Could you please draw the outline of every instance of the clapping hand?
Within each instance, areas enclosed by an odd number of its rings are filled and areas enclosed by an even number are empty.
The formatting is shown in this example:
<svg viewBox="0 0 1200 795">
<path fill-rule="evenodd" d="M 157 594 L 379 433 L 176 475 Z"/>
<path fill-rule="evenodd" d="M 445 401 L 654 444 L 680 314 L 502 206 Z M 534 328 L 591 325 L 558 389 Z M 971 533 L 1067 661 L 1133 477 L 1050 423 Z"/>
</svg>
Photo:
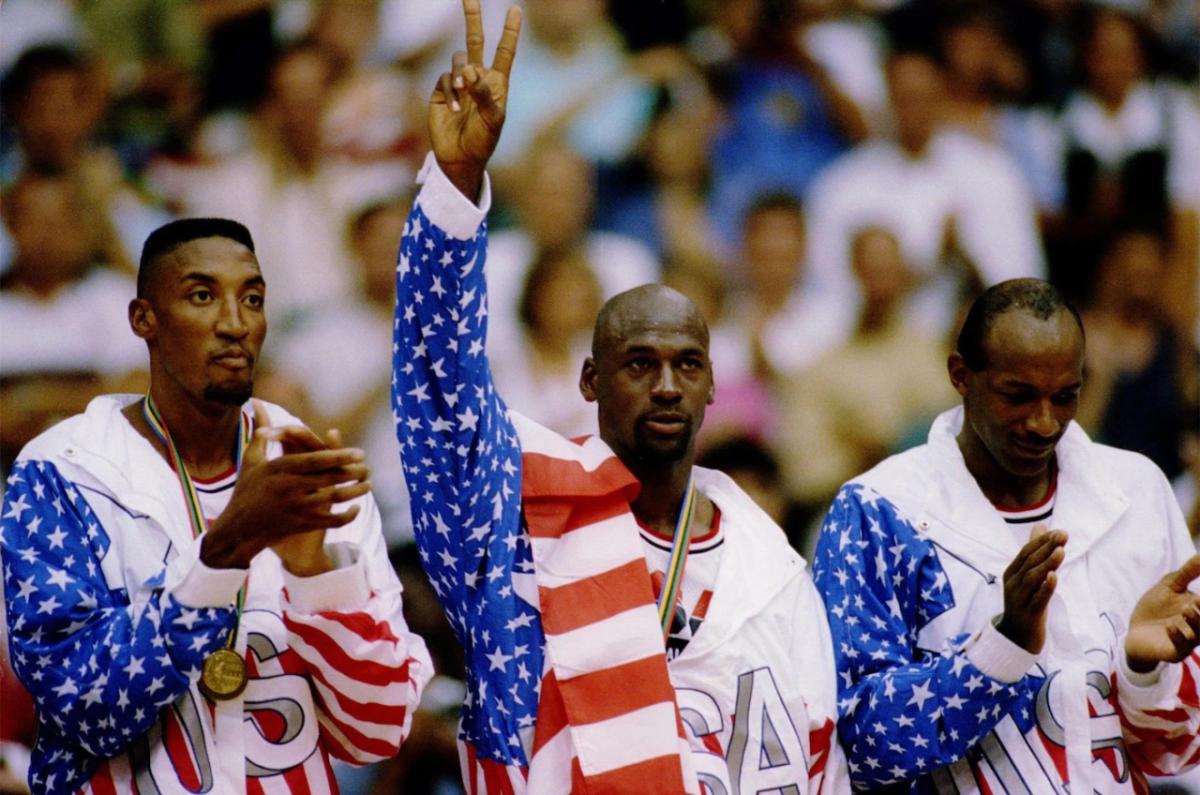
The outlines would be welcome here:
<svg viewBox="0 0 1200 795">
<path fill-rule="evenodd" d="M 1179 662 L 1193 652 L 1200 643 L 1200 596 L 1189 591 L 1190 584 L 1200 576 L 1200 555 L 1194 555 L 1180 568 L 1164 577 L 1142 596 L 1133 609 L 1125 645 L 1125 652 L 1129 666 L 1133 671 L 1144 673 L 1152 670 L 1161 662 Z"/>
</svg>

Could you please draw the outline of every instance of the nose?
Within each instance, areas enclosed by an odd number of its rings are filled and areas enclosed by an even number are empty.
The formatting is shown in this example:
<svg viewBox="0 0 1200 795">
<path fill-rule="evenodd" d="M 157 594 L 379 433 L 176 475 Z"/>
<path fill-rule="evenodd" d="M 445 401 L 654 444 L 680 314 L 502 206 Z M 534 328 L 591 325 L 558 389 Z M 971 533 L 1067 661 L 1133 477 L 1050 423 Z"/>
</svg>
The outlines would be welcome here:
<svg viewBox="0 0 1200 795">
<path fill-rule="evenodd" d="M 1059 431 L 1061 426 L 1053 411 L 1053 407 L 1049 400 L 1042 400 L 1037 402 L 1033 411 L 1026 420 L 1026 429 L 1032 434 L 1045 438 L 1054 437 Z"/>
<path fill-rule="evenodd" d="M 231 297 L 227 300 L 222 302 L 216 325 L 216 333 L 223 337 L 237 339 L 245 337 L 248 332 L 248 327 L 243 314 L 243 304 L 235 297 Z"/>
<path fill-rule="evenodd" d="M 676 402 L 681 399 L 682 395 L 677 374 L 670 362 L 664 362 L 659 369 L 658 375 L 652 387 L 652 397 L 655 401 L 670 403 Z"/>
</svg>

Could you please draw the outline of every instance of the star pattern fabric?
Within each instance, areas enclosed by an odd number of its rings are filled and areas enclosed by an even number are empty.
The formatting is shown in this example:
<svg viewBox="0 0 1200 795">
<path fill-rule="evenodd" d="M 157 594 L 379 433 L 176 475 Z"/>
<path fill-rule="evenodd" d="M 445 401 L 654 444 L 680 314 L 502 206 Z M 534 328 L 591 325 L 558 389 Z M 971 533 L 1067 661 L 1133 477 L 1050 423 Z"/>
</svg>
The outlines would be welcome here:
<svg viewBox="0 0 1200 795">
<path fill-rule="evenodd" d="M 954 595 L 936 548 L 896 506 L 868 487 L 853 484 L 842 488 L 825 519 L 814 558 L 814 578 L 828 611 L 838 673 L 838 733 L 847 753 L 852 780 L 857 787 L 871 788 L 911 781 L 913 791 L 935 791 L 928 774 L 967 756 L 1002 719 L 1012 714 L 1023 731 L 1031 725 L 1034 703 L 1042 677 L 1032 673 L 1013 685 L 989 677 L 972 664 L 963 650 L 970 635 L 961 634 L 940 651 L 918 648 L 919 630 L 954 606 Z"/>
<path fill-rule="evenodd" d="M 536 717 L 544 662 L 544 635 L 536 604 L 531 547 L 521 516 L 521 454 L 516 432 L 493 385 L 484 350 L 487 321 L 485 280 L 486 224 L 469 240 L 459 240 L 433 225 L 418 204 L 406 224 L 397 264 L 397 307 L 394 332 L 392 400 L 405 477 L 410 487 L 415 533 L 423 567 L 465 652 L 468 686 L 459 735 L 480 757 L 508 765 L 529 766 L 522 740 L 528 744 Z"/>
<path fill-rule="evenodd" d="M 8 631 L 13 670 L 31 691 L 43 721 L 32 755 L 33 790 L 50 793 L 74 791 L 87 781 L 102 759 L 118 754 L 158 720 L 160 710 L 183 694 L 199 675 L 204 657 L 223 645 L 235 619 L 233 608 L 188 608 L 162 590 L 162 573 L 150 585 L 154 589 L 148 601 L 132 605 L 125 590 L 109 590 L 102 571 L 112 543 L 77 485 L 64 478 L 52 462 L 19 460 L 8 480 L 0 521 L 0 560 L 3 564 Z"/>
</svg>

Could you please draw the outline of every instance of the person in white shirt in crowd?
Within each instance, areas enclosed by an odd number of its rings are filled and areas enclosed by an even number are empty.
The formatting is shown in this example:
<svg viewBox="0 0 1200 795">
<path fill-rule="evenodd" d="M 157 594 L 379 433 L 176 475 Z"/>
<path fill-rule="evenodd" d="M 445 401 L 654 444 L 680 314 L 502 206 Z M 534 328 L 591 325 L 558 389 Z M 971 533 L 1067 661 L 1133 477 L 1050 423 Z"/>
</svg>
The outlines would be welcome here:
<svg viewBox="0 0 1200 795">
<path fill-rule="evenodd" d="M 933 332 L 942 333 L 952 322 L 963 278 L 945 268 L 949 252 L 960 251 L 985 286 L 1013 277 L 1044 275 L 1043 256 L 1032 193 L 1011 158 L 1002 150 L 964 133 L 943 128 L 943 107 L 946 89 L 941 71 L 932 58 L 914 51 L 893 52 L 887 64 L 888 84 L 896 125 L 894 138 L 870 140 L 835 161 L 818 178 L 806 199 L 808 226 L 808 261 L 814 281 L 823 289 L 841 297 L 842 307 L 853 307 L 857 301 L 850 264 L 852 235 L 865 226 L 882 226 L 895 232 L 905 258 L 918 274 L 919 282 L 909 310 Z"/>
</svg>

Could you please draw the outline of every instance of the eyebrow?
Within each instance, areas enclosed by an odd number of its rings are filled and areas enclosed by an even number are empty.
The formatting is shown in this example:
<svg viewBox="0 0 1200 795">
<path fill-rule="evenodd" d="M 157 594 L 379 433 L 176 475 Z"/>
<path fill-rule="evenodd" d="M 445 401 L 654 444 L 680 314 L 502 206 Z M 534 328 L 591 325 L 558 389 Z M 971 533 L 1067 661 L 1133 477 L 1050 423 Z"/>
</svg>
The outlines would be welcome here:
<svg viewBox="0 0 1200 795">
<path fill-rule="evenodd" d="M 639 344 L 637 345 L 631 345 L 621 350 L 621 353 L 625 355 L 648 353 L 655 353 L 660 349 L 650 345 Z M 708 355 L 707 350 L 700 346 L 690 346 L 676 351 L 672 355 Z"/>
<path fill-rule="evenodd" d="M 181 277 L 181 282 L 196 281 L 206 284 L 217 284 L 218 280 L 213 276 L 203 272 L 194 271 L 188 273 Z M 243 288 L 253 286 L 265 286 L 265 280 L 260 273 L 247 279 L 241 285 Z"/>
</svg>

